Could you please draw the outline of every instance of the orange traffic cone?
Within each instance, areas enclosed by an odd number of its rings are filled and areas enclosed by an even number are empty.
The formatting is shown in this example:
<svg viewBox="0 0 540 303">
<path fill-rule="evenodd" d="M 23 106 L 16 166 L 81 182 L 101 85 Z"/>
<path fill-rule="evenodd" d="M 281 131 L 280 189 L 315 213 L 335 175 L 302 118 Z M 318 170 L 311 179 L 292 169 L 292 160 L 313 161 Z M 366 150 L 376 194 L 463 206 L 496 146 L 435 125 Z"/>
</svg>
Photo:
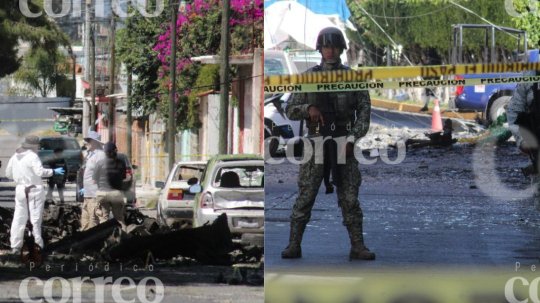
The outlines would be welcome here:
<svg viewBox="0 0 540 303">
<path fill-rule="evenodd" d="M 434 108 L 432 112 L 432 132 L 439 132 L 443 130 L 441 114 L 440 110 L 439 103 L 438 99 L 435 99 L 434 102 Z"/>
</svg>

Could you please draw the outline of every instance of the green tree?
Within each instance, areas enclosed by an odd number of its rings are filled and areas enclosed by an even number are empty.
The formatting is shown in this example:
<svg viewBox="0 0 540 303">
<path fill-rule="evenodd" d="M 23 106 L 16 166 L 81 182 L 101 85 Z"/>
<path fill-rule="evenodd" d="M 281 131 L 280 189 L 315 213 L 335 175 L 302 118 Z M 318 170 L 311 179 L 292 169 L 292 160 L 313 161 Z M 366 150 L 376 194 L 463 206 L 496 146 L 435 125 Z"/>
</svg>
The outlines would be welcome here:
<svg viewBox="0 0 540 303">
<path fill-rule="evenodd" d="M 69 71 L 69 64 L 67 64 L 67 58 L 60 53 L 57 49 L 47 50 L 39 47 L 30 51 L 24 58 L 22 66 L 14 75 L 14 77 L 18 82 L 26 84 L 31 90 L 39 92 L 42 97 L 46 97 L 48 93 L 52 91 L 60 81 L 66 79 L 66 75 Z"/>
<path fill-rule="evenodd" d="M 450 57 L 452 46 L 452 25 L 461 23 L 478 24 L 487 24 L 480 16 L 498 26 L 515 27 L 526 29 L 518 25 L 513 17 L 506 13 L 504 9 L 504 0 L 457 0 L 453 1 L 445 0 L 389 0 L 385 1 L 369 0 L 363 1 L 347 0 L 352 16 L 352 20 L 360 29 L 360 37 L 369 48 L 372 61 L 382 65 L 384 55 L 381 49 L 392 44 L 387 36 L 389 36 L 398 44 L 403 45 L 403 53 L 415 64 L 426 64 L 429 58 L 439 59 L 440 63 L 451 63 Z M 480 30 L 466 30 L 464 34 L 465 62 L 481 62 L 484 55 L 484 32 Z M 516 39 L 499 31 L 496 35 L 496 45 L 499 55 L 499 60 L 503 61 L 509 58 L 512 50 L 516 48 Z M 454 2 L 469 9 L 472 13 L 452 3 Z M 530 22 L 532 28 L 534 23 Z"/>
<path fill-rule="evenodd" d="M 170 9 L 164 12 L 160 17 L 147 19 L 136 13 L 125 21 L 126 26 L 117 36 L 117 52 L 120 59 L 128 68 L 132 68 L 135 76 L 133 83 L 133 98 L 135 106 L 139 106 L 144 109 L 145 114 L 157 111 L 163 119 L 168 119 L 168 110 L 169 94 L 171 82 L 169 78 L 170 38 Z M 217 71 L 215 67 L 206 68 L 197 63 L 191 61 L 191 57 L 219 54 L 221 13 L 219 1 L 215 0 L 195 0 L 188 1 L 190 9 L 183 13 L 179 14 L 177 47 L 177 75 L 176 118 L 177 128 L 181 130 L 199 127 L 197 98 L 195 93 L 214 88 L 214 80 L 217 75 Z M 262 32 L 262 1 L 258 0 L 235 1 L 238 6 L 232 16 L 231 22 L 236 22 L 231 31 L 232 46 L 231 54 L 249 53 L 254 47 L 261 47 L 263 42 Z M 165 7 L 169 7 L 169 0 Z"/>
<path fill-rule="evenodd" d="M 520 16 L 513 16 L 512 20 L 516 27 L 523 30 L 527 31 L 529 42 L 529 48 L 538 48 L 540 45 L 540 5 L 537 4 L 536 8 L 528 6 L 531 1 L 525 0 L 512 0 L 514 11 Z"/>
<path fill-rule="evenodd" d="M 29 42 L 32 48 L 42 47 L 44 49 L 57 49 L 59 45 L 69 46 L 69 39 L 61 32 L 53 21 L 48 19 L 45 15 L 35 18 L 29 18 L 23 15 L 19 8 L 19 1 L 12 0 L 0 1 L 0 42 L 0 63 L 0 78 L 13 73 L 20 67 L 22 60 L 18 55 L 19 45 L 19 41 Z M 43 10 L 43 0 L 33 0 L 29 2 L 30 11 L 35 12 Z"/>
<path fill-rule="evenodd" d="M 158 17 L 150 18 L 146 18 L 140 14 L 137 10 L 130 8 L 130 12 L 134 15 L 125 19 L 125 27 L 118 31 L 117 36 L 116 53 L 120 61 L 126 65 L 127 69 L 132 71 L 135 76 L 133 82 L 132 100 L 134 108 L 141 108 L 145 115 L 149 114 L 155 111 L 159 102 L 158 90 L 158 77 L 160 76 L 158 72 L 161 65 L 157 57 L 157 52 L 153 50 L 154 43 L 161 32 L 163 25 L 167 22 L 168 18 L 167 10 Z"/>
</svg>

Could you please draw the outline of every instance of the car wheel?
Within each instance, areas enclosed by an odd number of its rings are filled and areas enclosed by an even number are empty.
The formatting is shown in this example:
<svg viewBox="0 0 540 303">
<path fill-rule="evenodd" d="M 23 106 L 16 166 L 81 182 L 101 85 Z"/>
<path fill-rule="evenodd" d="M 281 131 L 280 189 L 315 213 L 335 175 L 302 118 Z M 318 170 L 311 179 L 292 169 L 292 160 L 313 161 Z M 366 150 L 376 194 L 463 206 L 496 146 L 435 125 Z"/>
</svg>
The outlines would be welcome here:
<svg viewBox="0 0 540 303">
<path fill-rule="evenodd" d="M 494 101 L 489 109 L 488 121 L 490 124 L 496 121 L 498 117 L 506 112 L 506 108 L 510 101 L 511 97 L 512 96 L 503 96 L 498 98 Z"/>
</svg>

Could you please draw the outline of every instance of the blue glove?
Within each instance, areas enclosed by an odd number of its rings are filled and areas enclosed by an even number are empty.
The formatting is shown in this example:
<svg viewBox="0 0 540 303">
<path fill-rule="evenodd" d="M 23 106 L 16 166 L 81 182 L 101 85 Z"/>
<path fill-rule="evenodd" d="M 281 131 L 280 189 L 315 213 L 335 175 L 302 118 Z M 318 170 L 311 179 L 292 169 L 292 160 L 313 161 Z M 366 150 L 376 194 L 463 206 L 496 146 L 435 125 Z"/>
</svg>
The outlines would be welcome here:
<svg viewBox="0 0 540 303">
<path fill-rule="evenodd" d="M 85 192 L 84 188 L 81 188 L 79 191 L 79 195 L 84 196 L 84 192 Z"/>
<path fill-rule="evenodd" d="M 57 168 L 53 170 L 54 174 L 60 175 L 64 175 L 64 171 L 65 172 L 63 167 L 58 167 L 60 168 Z"/>
</svg>

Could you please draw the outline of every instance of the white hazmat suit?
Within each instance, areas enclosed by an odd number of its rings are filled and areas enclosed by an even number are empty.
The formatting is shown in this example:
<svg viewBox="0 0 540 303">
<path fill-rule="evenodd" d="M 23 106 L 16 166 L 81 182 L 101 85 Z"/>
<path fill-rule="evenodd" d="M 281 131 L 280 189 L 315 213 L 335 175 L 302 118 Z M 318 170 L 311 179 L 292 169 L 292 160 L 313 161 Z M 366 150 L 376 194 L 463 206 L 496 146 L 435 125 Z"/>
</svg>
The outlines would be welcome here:
<svg viewBox="0 0 540 303">
<path fill-rule="evenodd" d="M 25 227 L 28 219 L 28 215 L 30 212 L 30 218 L 33 228 L 33 235 L 36 243 L 43 249 L 44 245 L 41 230 L 41 226 L 43 215 L 45 192 L 43 188 L 42 177 L 49 177 L 53 175 L 53 170 L 43 168 L 42 164 L 37 154 L 32 150 L 19 148 L 9 161 L 6 170 L 6 176 L 16 182 L 15 199 L 15 208 L 14 215 L 11 227 L 10 240 L 12 249 L 20 250 L 23 245 Z M 26 198 L 25 189 L 31 186 L 36 186 L 31 188 L 28 194 L 28 202 Z"/>
</svg>

